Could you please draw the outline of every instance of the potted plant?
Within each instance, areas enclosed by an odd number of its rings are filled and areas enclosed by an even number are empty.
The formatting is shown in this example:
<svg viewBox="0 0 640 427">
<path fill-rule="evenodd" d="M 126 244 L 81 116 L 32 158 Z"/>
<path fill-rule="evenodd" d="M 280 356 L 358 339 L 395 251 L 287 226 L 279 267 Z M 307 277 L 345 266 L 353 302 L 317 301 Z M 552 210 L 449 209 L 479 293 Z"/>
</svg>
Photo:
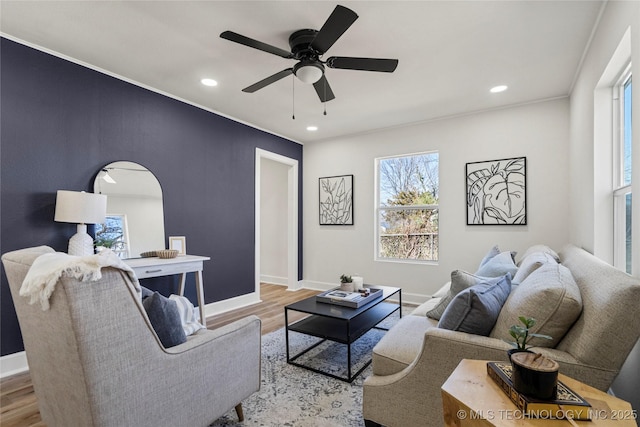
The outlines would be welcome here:
<svg viewBox="0 0 640 427">
<path fill-rule="evenodd" d="M 512 325 L 509 330 L 509 334 L 513 337 L 515 341 L 508 342 L 515 347 L 508 351 L 510 357 L 514 353 L 524 351 L 528 351 L 528 345 L 531 339 L 535 338 L 552 339 L 551 336 L 529 332 L 536 323 L 536 319 L 531 317 L 519 316 L 519 320 L 525 326 L 519 325 Z"/>
<path fill-rule="evenodd" d="M 534 333 L 530 331 L 537 321 L 530 317 L 520 316 L 519 319 L 522 325 L 512 325 L 509 330 L 509 334 L 516 340 L 510 343 L 515 347 L 507 352 L 512 365 L 512 380 L 514 388 L 519 392 L 535 398 L 547 400 L 556 398 L 557 378 L 559 366 L 557 362 L 540 354 L 530 351 L 528 345 L 531 339 L 535 338 L 552 339 L 552 337 L 547 335 Z"/>
<path fill-rule="evenodd" d="M 340 284 L 341 282 L 340 289 L 343 291 L 350 292 L 354 292 L 352 276 L 343 274 L 340 277 Z"/>
</svg>

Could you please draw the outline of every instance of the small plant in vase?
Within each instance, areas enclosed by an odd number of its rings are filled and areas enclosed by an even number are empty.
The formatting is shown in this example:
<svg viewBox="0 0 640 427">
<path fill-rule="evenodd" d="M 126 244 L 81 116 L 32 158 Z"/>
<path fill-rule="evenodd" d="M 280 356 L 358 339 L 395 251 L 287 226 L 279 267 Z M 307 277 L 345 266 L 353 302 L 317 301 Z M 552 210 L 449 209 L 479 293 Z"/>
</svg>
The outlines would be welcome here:
<svg viewBox="0 0 640 427">
<path fill-rule="evenodd" d="M 349 292 L 353 292 L 354 288 L 353 287 L 353 281 L 351 276 L 349 275 L 342 274 L 340 277 L 340 281 L 341 285 L 340 286 L 341 290 Z"/>
<path fill-rule="evenodd" d="M 534 333 L 530 332 L 536 322 L 536 319 L 531 317 L 519 316 L 519 319 L 522 325 L 512 325 L 509 330 L 509 334 L 516 340 L 508 343 L 514 346 L 514 349 L 510 350 L 510 354 L 520 351 L 528 351 L 528 345 L 531 339 L 535 338 L 552 339 L 552 337 L 547 335 Z"/>
<path fill-rule="evenodd" d="M 556 394 L 557 377 L 559 366 L 557 362 L 540 354 L 530 351 L 528 344 L 533 338 L 539 338 L 551 340 L 551 336 L 530 332 L 536 321 L 533 317 L 518 316 L 522 325 L 512 325 L 509 330 L 509 334 L 516 340 L 509 343 L 515 347 L 507 352 L 512 365 L 512 380 L 515 389 L 524 394 L 541 399 L 554 399 Z"/>
</svg>

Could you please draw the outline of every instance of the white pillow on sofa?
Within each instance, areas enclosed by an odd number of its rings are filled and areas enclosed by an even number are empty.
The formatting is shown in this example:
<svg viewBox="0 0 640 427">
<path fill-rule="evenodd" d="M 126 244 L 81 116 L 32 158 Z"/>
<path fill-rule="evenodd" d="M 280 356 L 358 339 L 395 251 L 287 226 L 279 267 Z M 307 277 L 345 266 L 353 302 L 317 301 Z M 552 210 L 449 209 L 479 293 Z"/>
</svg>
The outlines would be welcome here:
<svg viewBox="0 0 640 427">
<path fill-rule="evenodd" d="M 498 254 L 490 259 L 479 268 L 475 273 L 476 276 L 489 277 L 502 277 L 508 273 L 513 277 L 516 273 L 518 268 L 514 261 L 515 252 L 510 252 L 506 251 Z"/>
<path fill-rule="evenodd" d="M 534 271 L 518 286 L 513 290 L 502 309 L 490 336 L 508 341 L 513 340 L 509 333 L 509 329 L 512 325 L 520 324 L 518 316 L 532 317 L 537 320 L 531 332 L 552 336 L 552 340 L 536 338 L 531 340 L 531 346 L 554 348 L 561 340 L 579 316 L 582 310 L 582 301 L 580 291 L 569 269 L 560 264 L 554 263 L 547 263 Z"/>
</svg>

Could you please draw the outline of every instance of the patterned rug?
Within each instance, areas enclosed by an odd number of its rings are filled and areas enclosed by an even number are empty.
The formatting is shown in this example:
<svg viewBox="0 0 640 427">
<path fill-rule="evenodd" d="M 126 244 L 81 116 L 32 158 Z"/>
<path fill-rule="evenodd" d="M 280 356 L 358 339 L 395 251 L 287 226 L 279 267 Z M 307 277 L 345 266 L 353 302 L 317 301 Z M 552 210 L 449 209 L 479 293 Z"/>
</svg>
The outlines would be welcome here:
<svg viewBox="0 0 640 427">
<path fill-rule="evenodd" d="M 312 427 L 337 427 L 364 426 L 362 415 L 362 384 L 365 378 L 372 373 L 370 365 L 351 383 L 342 381 L 298 367 L 286 363 L 285 332 L 283 328 L 262 337 L 262 376 L 261 389 L 242 402 L 245 418 L 243 423 L 238 423 L 235 411 L 231 411 L 211 425 L 212 427 L 251 426 L 273 427 L 277 426 Z M 347 346 L 327 341 L 298 359 L 298 362 L 342 376 L 346 376 Z M 371 350 L 383 335 L 384 331 L 372 329 L 352 345 L 352 372 L 356 372 L 371 356 Z M 290 331 L 290 343 L 291 355 L 295 355 L 319 339 Z M 384 322 L 385 327 L 397 322 L 397 313 Z"/>
</svg>

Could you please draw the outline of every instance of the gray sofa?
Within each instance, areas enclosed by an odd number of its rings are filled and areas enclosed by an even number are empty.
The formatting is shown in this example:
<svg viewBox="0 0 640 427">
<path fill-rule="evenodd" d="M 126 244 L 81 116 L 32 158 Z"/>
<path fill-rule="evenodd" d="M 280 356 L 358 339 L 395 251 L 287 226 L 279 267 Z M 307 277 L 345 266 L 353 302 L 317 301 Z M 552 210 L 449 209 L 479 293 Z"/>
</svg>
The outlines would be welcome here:
<svg viewBox="0 0 640 427">
<path fill-rule="evenodd" d="M 640 280 L 616 269 L 583 250 L 570 244 L 558 254 L 549 248 L 539 245 L 529 249 L 518 263 L 513 278 L 514 285 L 489 336 L 481 336 L 453 330 L 438 328 L 438 320 L 426 316 L 451 292 L 447 285 L 411 314 L 402 318 L 373 349 L 373 374 L 364 381 L 363 414 L 368 425 L 403 426 L 443 426 L 442 404 L 440 387 L 462 359 L 507 360 L 506 351 L 512 347 L 503 340 L 510 325 L 517 323 L 518 314 L 533 317 L 539 320 L 534 332 L 549 333 L 555 340 L 546 343 L 538 341 L 534 350 L 560 362 L 560 372 L 602 390 L 609 388 L 640 335 Z"/>
<path fill-rule="evenodd" d="M 167 349 L 162 345 L 145 311 L 130 276 L 121 269 L 110 267 L 101 269 L 102 277 L 95 281 L 82 281 L 64 274 L 58 280 L 48 301 L 50 308 L 44 311 L 39 304 L 29 304 L 29 299 L 19 295 L 19 290 L 34 260 L 44 254 L 53 254 L 53 249 L 43 246 L 6 253 L 2 258 L 22 333 L 32 381 L 43 421 L 49 427 L 89 426 L 112 427 L 133 426 L 206 426 L 235 407 L 239 417 L 242 418 L 241 401 L 260 388 L 261 345 L 260 320 L 255 316 L 250 316 L 215 330 L 201 329 L 181 344 Z"/>
</svg>

